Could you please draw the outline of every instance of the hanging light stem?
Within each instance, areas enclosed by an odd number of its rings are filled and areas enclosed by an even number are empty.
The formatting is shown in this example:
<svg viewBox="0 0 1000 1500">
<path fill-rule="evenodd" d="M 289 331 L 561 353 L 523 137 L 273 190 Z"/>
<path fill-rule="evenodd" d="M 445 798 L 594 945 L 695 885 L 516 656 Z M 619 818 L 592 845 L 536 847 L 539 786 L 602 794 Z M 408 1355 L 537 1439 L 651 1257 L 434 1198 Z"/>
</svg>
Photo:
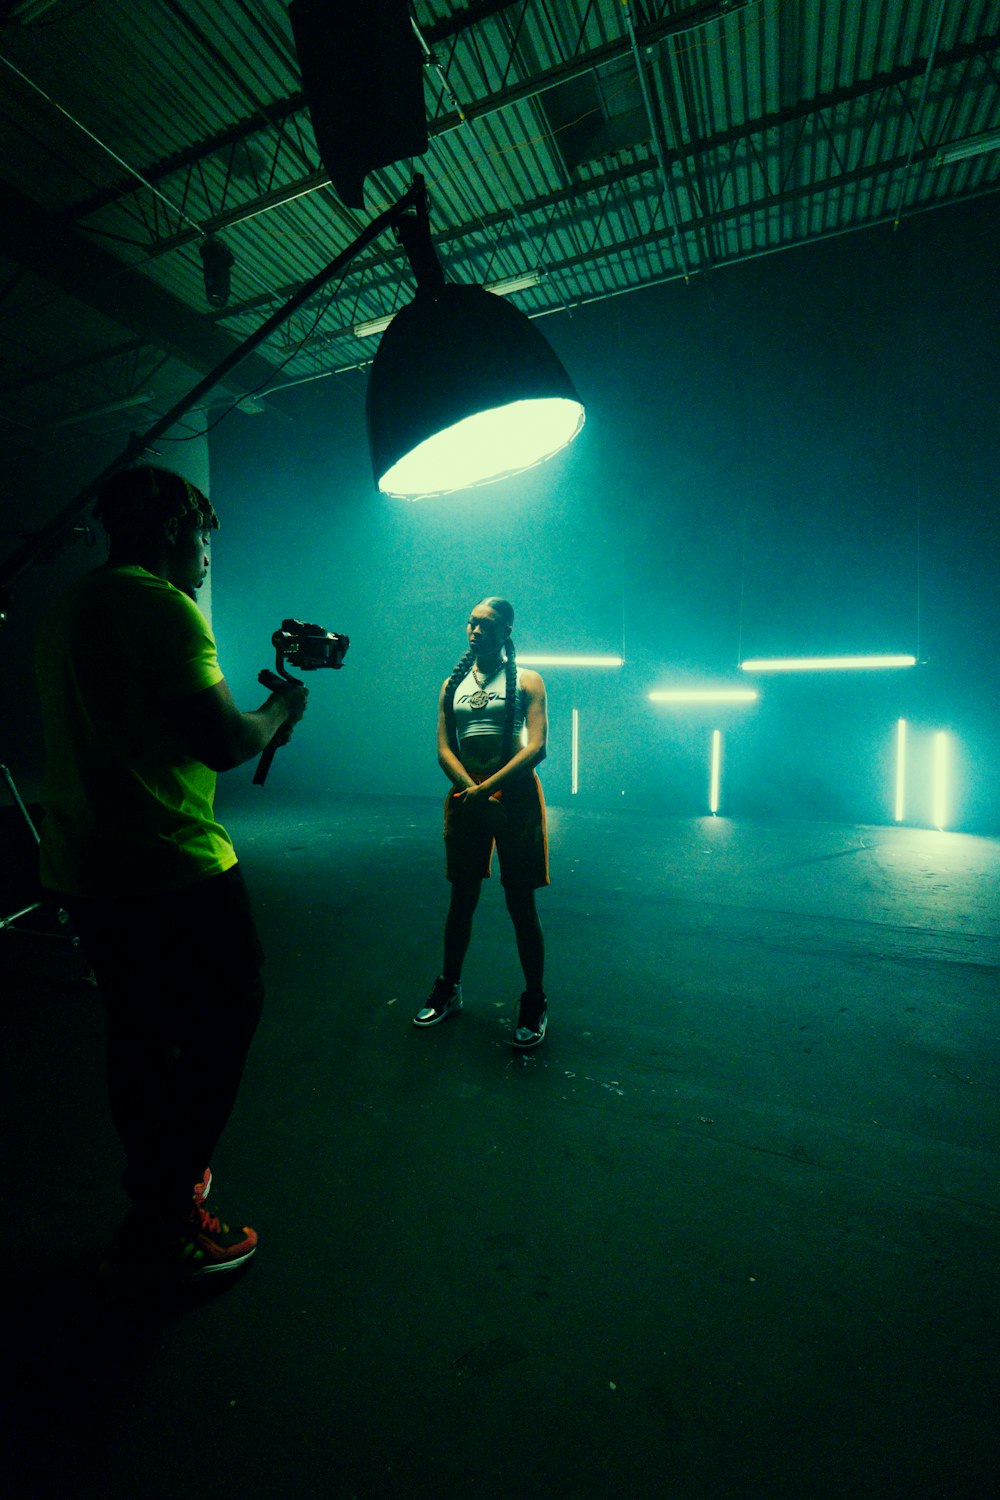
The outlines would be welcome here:
<svg viewBox="0 0 1000 1500">
<path fill-rule="evenodd" d="M 407 197 L 411 200 L 398 216 L 395 226 L 396 233 L 416 278 L 418 290 L 434 292 L 445 285 L 445 277 L 431 238 L 427 195 L 424 177 L 417 174 Z"/>
</svg>

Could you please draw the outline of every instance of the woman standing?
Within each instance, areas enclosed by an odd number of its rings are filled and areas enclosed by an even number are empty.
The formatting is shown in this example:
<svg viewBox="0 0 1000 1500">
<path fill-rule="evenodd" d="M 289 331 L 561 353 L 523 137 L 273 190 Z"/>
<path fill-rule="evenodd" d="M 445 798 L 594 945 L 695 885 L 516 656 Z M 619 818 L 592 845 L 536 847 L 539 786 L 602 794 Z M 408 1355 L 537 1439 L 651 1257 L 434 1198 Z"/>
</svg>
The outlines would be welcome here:
<svg viewBox="0 0 1000 1500">
<path fill-rule="evenodd" d="M 507 908 L 512 920 L 525 981 L 512 1043 L 521 1050 L 537 1046 L 546 1034 L 547 1008 L 543 987 L 544 941 L 535 905 L 535 890 L 549 883 L 544 799 L 534 767 L 546 756 L 547 716 L 544 684 L 538 672 L 518 669 L 511 633 L 515 611 L 506 600 L 491 596 L 475 606 L 467 622 L 468 649 L 440 690 L 438 721 L 438 760 L 453 786 L 446 799 L 444 827 L 448 877 L 452 890 L 444 937 L 444 966 L 427 1001 L 414 1017 L 415 1026 L 431 1027 L 462 1008 L 461 974 L 483 879 L 490 877 L 493 849 L 497 849 Z"/>
</svg>

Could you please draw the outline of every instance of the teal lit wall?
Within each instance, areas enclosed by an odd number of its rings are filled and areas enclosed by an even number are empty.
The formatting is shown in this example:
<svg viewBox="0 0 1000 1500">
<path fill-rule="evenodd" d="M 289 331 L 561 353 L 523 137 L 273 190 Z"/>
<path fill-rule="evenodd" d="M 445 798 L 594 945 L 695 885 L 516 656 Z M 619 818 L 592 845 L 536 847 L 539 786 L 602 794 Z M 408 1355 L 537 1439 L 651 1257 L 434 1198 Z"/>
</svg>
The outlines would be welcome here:
<svg viewBox="0 0 1000 1500">
<path fill-rule="evenodd" d="M 588 406 L 587 426 L 575 445 L 544 467 L 482 491 L 410 504 L 381 497 L 372 483 L 364 436 L 364 375 L 319 381 L 270 398 L 263 416 L 228 418 L 212 435 L 213 495 L 224 521 L 215 564 L 216 627 L 227 672 L 246 701 L 272 631 L 287 612 L 351 635 L 346 670 L 313 678 L 310 714 L 274 780 L 322 789 L 432 794 L 442 785 L 433 746 L 436 689 L 462 648 L 466 610 L 485 593 L 502 593 L 514 602 L 521 650 L 626 651 L 628 669 L 617 676 L 547 671 L 554 737 L 544 777 L 550 799 L 569 797 L 569 710 L 581 708 L 581 797 L 700 812 L 707 792 L 707 736 L 717 723 L 725 732 L 724 804 L 732 811 L 881 821 L 892 816 L 891 733 L 899 715 L 955 735 L 955 814 L 964 827 L 1000 828 L 995 769 L 1000 732 L 993 664 L 998 659 L 997 567 L 995 275 L 988 227 L 996 207 L 986 202 L 776 256 L 546 318 L 539 324 L 570 370 Z M 674 680 L 732 679 L 741 655 L 919 650 L 923 664 L 913 672 L 761 683 L 761 704 L 721 717 L 652 708 L 645 693 Z"/>
<path fill-rule="evenodd" d="M 226 674 L 241 705 L 259 703 L 258 670 L 273 663 L 269 635 L 289 613 L 352 636 L 345 671 L 313 676 L 309 716 L 275 766 L 267 792 L 437 794 L 443 785 L 434 754 L 435 694 L 463 645 L 463 623 L 471 603 L 495 591 L 512 599 L 521 650 L 621 651 L 629 664 L 619 675 L 547 670 L 553 738 L 543 776 L 550 801 L 569 799 L 571 708 L 581 710 L 580 802 L 635 805 L 688 814 L 705 809 L 710 729 L 724 730 L 723 812 L 883 821 L 892 817 L 892 730 L 901 714 L 913 723 L 913 746 L 938 728 L 953 735 L 955 826 L 1000 834 L 1000 744 L 997 445 L 996 197 L 845 237 L 543 318 L 539 323 L 587 400 L 588 423 L 574 446 L 542 468 L 478 492 L 409 504 L 380 496 L 371 478 L 364 428 L 364 374 L 325 379 L 268 397 L 259 416 L 232 412 L 210 432 L 211 494 L 224 523 L 213 548 L 213 618 Z M 21 581 L 3 640 L 8 714 L 1 754 L 31 795 L 40 781 L 41 740 L 31 676 L 31 644 L 42 610 L 67 581 L 100 560 L 103 549 L 73 544 Z M 880 650 L 920 652 L 918 670 L 872 676 L 763 681 L 755 709 L 685 715 L 648 704 L 648 690 L 674 682 L 734 677 L 739 656 Z M 55 512 L 115 455 L 106 445 L 69 435 L 43 454 L 9 445 L 2 513 L 8 542 Z M 249 786 L 249 769 L 223 779 L 223 799 Z M 161 443 L 162 461 L 184 467 L 185 447 Z"/>
</svg>

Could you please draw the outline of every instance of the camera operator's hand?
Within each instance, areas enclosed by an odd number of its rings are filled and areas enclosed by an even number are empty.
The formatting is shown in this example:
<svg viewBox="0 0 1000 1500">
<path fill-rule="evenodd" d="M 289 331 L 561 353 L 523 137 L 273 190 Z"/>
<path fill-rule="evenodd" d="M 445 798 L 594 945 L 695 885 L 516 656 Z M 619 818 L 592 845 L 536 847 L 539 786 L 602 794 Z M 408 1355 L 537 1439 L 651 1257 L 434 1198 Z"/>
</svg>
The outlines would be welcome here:
<svg viewBox="0 0 1000 1500">
<path fill-rule="evenodd" d="M 295 679 L 287 680 L 270 671 L 264 670 L 259 673 L 260 682 L 271 691 L 272 701 L 279 703 L 285 713 L 285 729 L 290 733 L 291 729 L 303 716 L 307 708 L 308 689 Z"/>
</svg>

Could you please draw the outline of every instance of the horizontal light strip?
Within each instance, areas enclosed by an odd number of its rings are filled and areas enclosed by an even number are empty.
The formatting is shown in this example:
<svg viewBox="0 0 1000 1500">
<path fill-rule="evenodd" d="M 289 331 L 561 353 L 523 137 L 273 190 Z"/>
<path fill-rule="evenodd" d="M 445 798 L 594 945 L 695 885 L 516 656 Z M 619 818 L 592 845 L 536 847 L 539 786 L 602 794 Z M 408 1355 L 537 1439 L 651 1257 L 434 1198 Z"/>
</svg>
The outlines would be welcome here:
<svg viewBox="0 0 1000 1500">
<path fill-rule="evenodd" d="M 485 284 L 485 290 L 497 295 L 507 295 L 539 285 L 544 273 L 537 269 L 533 269 L 524 273 Z"/>
<path fill-rule="evenodd" d="M 836 670 L 914 667 L 917 659 L 911 655 L 860 655 L 854 656 L 792 657 L 765 659 L 747 659 L 740 664 L 740 669 L 746 672 Z"/>
<path fill-rule="evenodd" d="M 495 295 L 504 296 L 539 285 L 544 273 L 536 269 L 516 276 L 485 284 L 485 290 Z M 353 328 L 354 335 L 359 338 L 371 336 L 384 330 L 393 320 L 395 312 L 355 324 Z"/>
<path fill-rule="evenodd" d="M 525 653 L 518 651 L 517 662 L 522 665 L 538 666 L 539 665 L 584 667 L 593 668 L 620 667 L 624 665 L 624 660 L 621 656 L 605 655 L 564 655 Z"/>
<path fill-rule="evenodd" d="M 355 324 L 352 331 L 357 338 L 372 336 L 383 331 L 389 326 L 395 314 L 387 314 Z"/>
<path fill-rule="evenodd" d="M 680 702 L 753 702 L 759 698 L 759 691 L 752 689 L 716 688 L 705 688 L 701 689 L 682 689 L 654 690 L 649 693 L 649 700 L 657 703 Z"/>
</svg>

